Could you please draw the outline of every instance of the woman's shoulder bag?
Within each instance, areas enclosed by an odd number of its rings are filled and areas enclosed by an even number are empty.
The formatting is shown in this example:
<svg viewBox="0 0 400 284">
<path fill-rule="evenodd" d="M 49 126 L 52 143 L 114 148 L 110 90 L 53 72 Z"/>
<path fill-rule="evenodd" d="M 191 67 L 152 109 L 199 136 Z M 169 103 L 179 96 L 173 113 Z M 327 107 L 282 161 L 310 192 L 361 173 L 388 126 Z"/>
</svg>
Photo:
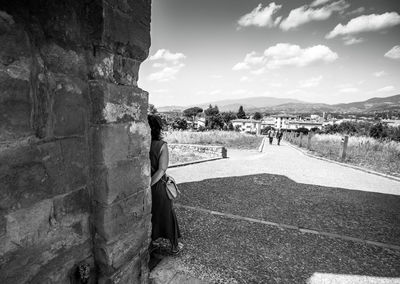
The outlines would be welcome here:
<svg viewBox="0 0 400 284">
<path fill-rule="evenodd" d="M 167 180 L 162 180 L 165 182 L 166 186 L 166 191 L 168 198 L 172 200 L 177 198 L 180 193 L 181 193 L 180 190 L 179 190 L 174 178 L 173 177 L 169 175 L 165 175 L 166 179 Z"/>
</svg>

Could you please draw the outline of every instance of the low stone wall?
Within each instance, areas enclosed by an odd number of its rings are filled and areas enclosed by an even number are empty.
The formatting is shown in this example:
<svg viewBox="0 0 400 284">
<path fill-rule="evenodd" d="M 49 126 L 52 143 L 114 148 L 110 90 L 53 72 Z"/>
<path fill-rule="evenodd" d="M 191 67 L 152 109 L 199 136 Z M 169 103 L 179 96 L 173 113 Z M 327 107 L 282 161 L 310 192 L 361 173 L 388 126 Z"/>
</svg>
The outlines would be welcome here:
<svg viewBox="0 0 400 284">
<path fill-rule="evenodd" d="M 179 151 L 181 150 L 187 152 L 191 152 L 205 154 L 206 157 L 211 159 L 214 158 L 226 158 L 227 156 L 227 151 L 225 147 L 221 146 L 202 145 L 184 144 L 168 144 L 170 150 L 173 151 Z"/>
</svg>

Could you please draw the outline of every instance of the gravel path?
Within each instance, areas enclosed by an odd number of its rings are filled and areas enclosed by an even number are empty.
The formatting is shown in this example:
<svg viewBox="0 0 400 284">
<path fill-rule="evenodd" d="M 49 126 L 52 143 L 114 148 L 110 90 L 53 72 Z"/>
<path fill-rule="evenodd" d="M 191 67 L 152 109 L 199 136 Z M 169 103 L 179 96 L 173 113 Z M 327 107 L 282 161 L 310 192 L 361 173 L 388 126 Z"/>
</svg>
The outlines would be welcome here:
<svg viewBox="0 0 400 284">
<path fill-rule="evenodd" d="M 179 182 L 182 194 L 178 200 L 177 214 L 186 248 L 179 257 L 163 259 L 163 265 L 169 274 L 172 267 L 179 267 L 177 275 L 183 274 L 207 280 L 213 283 L 400 283 L 400 182 L 309 157 L 286 145 L 266 147 L 264 152 L 228 149 L 228 159 L 169 169 L 169 173 Z M 379 246 L 372 242 L 387 243 L 389 247 Z M 322 233 L 311 233 L 298 228 L 314 230 Z M 271 223 L 285 224 L 281 228 Z M 344 237 L 328 236 L 336 234 Z M 191 280 L 183 283 L 195 283 Z"/>
</svg>

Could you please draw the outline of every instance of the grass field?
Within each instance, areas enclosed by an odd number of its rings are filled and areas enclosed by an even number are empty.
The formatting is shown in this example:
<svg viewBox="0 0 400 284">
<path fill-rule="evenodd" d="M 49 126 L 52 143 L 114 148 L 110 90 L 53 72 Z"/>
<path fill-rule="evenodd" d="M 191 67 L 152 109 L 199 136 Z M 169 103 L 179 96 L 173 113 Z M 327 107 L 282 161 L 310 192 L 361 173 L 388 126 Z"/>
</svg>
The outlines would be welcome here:
<svg viewBox="0 0 400 284">
<path fill-rule="evenodd" d="M 349 139 L 345 162 L 351 164 L 371 169 L 380 172 L 400 177 L 400 143 L 392 141 L 382 141 L 367 137 L 356 137 L 350 136 Z M 321 134 L 317 134 L 312 137 L 311 142 L 311 151 L 320 156 L 335 160 L 340 160 L 340 154 L 342 147 L 341 143 L 342 135 L 337 134 L 333 135 Z M 306 148 L 307 142 L 307 136 L 303 136 L 302 146 Z M 297 139 L 294 144 L 299 144 Z"/>
<path fill-rule="evenodd" d="M 246 134 L 237 132 L 227 131 L 208 131 L 202 132 L 180 131 L 174 131 L 170 132 L 164 132 L 164 138 L 168 143 L 189 144 L 208 145 L 225 146 L 228 150 L 229 148 L 242 149 L 257 149 L 262 141 L 263 137 L 258 137 L 254 135 Z"/>
</svg>

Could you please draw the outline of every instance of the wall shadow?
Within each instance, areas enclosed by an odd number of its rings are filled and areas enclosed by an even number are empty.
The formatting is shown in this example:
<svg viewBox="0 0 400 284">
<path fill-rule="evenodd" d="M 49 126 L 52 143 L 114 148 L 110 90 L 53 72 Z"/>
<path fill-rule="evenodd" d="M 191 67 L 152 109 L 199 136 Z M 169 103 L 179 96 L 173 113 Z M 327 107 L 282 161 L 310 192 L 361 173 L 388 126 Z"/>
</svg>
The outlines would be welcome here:
<svg viewBox="0 0 400 284">
<path fill-rule="evenodd" d="M 187 249 L 185 259 L 191 261 L 190 265 L 211 268 L 221 275 L 232 276 L 240 282 L 261 283 L 305 283 L 313 274 L 326 275 L 360 275 L 364 277 L 390 277 L 400 281 L 400 251 L 352 241 L 312 234 L 302 233 L 297 230 L 285 229 L 228 217 L 219 216 L 178 206 L 177 211 Z M 258 174 L 237 177 L 217 178 L 179 184 L 182 194 L 176 202 L 184 205 L 257 219 L 373 241 L 396 245 L 400 245 L 400 196 L 297 183 L 283 175 Z"/>
</svg>

